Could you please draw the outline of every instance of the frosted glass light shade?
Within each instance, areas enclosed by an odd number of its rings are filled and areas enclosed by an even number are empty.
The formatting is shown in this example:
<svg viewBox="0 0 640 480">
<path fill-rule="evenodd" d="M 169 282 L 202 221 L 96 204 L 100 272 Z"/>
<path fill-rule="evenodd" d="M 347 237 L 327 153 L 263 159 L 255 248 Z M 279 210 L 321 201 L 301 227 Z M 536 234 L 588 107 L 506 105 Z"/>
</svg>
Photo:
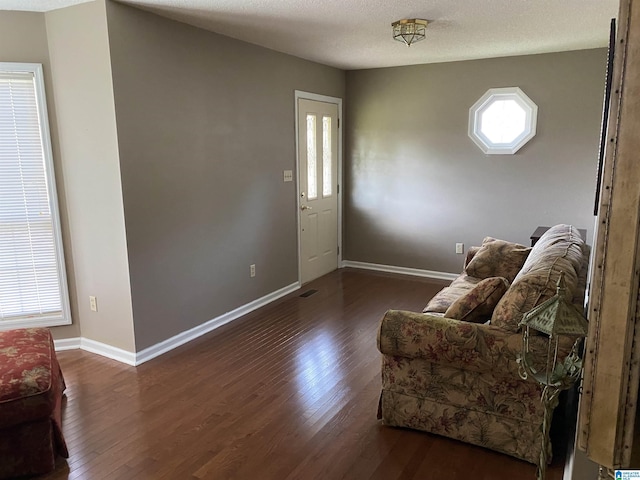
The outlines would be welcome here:
<svg viewBox="0 0 640 480">
<path fill-rule="evenodd" d="M 398 41 L 402 42 L 408 46 L 410 46 L 414 43 L 416 43 L 425 39 L 425 35 L 426 27 L 428 23 L 427 20 L 421 19 L 404 19 L 392 23 L 393 33 L 393 38 Z"/>
</svg>

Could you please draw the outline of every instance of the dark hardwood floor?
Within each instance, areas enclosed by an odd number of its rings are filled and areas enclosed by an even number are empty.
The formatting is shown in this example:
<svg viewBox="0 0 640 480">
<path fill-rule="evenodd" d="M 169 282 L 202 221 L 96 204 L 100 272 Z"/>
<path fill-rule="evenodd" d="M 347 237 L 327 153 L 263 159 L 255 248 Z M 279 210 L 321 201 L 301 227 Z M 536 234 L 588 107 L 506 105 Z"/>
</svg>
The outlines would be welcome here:
<svg viewBox="0 0 640 480">
<path fill-rule="evenodd" d="M 67 383 L 63 426 L 70 453 L 68 461 L 60 461 L 55 472 L 42 479 L 257 479 L 261 480 L 308 479 L 443 479 L 506 480 L 535 478 L 535 466 L 504 455 L 431 434 L 382 426 L 375 417 L 380 387 L 380 356 L 375 343 L 377 324 L 388 308 L 420 310 L 443 285 L 425 280 L 345 269 L 337 271 L 307 285 L 303 289 L 136 368 L 83 351 L 65 351 L 58 354 Z M 563 458 L 557 458 L 546 476 L 551 480 L 562 479 Z M 299 295 L 312 288 L 318 291 L 306 298 Z"/>
</svg>

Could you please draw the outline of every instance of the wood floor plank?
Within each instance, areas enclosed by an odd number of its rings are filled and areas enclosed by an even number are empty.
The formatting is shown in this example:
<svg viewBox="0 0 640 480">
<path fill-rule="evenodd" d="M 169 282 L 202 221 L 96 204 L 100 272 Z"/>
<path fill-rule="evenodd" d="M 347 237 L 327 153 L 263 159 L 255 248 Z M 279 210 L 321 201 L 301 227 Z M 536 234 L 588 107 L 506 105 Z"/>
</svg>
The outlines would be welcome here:
<svg viewBox="0 0 640 480">
<path fill-rule="evenodd" d="M 248 479 L 272 480 L 293 479 L 385 479 L 470 478 L 498 480 L 534 478 L 535 467 L 502 454 L 421 432 L 382 426 L 376 418 L 380 381 L 381 356 L 376 348 L 376 331 L 381 316 L 390 308 L 419 311 L 444 284 L 423 279 L 343 269 L 310 283 L 302 291 L 289 295 L 189 343 L 136 368 L 82 351 L 65 351 L 58 354 L 68 387 L 63 414 L 63 428 L 71 456 L 67 461 L 58 461 L 56 471 L 41 479 L 115 479 L 119 480 Z M 563 459 L 555 459 L 547 478 L 558 480 L 562 477 Z M 302 298 L 300 293 L 314 288 L 318 292 Z"/>
</svg>

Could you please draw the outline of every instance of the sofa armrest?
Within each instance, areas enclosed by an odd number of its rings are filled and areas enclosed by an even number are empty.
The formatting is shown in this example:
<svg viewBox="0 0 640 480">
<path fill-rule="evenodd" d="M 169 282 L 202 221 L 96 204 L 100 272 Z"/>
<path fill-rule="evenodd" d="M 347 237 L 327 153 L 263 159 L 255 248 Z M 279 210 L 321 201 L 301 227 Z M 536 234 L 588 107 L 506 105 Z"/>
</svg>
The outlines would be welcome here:
<svg viewBox="0 0 640 480">
<path fill-rule="evenodd" d="M 494 371 L 502 374 L 518 376 L 518 366 L 516 359 L 522 348 L 522 335 L 492 325 L 478 324 L 427 314 L 403 311 L 389 310 L 382 319 L 378 333 L 378 349 L 385 355 L 424 359 L 432 363 L 480 372 Z M 545 365 L 547 346 L 547 338 L 534 336 L 530 338 L 530 348 L 533 352 L 533 359 L 537 365 Z"/>
</svg>

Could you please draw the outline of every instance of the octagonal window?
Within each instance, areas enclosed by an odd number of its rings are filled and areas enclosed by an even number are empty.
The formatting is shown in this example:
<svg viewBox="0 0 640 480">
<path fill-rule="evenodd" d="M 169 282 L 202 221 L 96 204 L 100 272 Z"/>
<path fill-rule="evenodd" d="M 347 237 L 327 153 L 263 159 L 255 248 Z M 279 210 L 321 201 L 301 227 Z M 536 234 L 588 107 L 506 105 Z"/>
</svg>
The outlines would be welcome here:
<svg viewBox="0 0 640 480">
<path fill-rule="evenodd" d="M 496 88 L 488 90 L 470 109 L 469 118 L 469 135 L 482 151 L 488 154 L 514 154 L 536 134 L 537 106 L 518 86 L 509 88 Z"/>
</svg>

